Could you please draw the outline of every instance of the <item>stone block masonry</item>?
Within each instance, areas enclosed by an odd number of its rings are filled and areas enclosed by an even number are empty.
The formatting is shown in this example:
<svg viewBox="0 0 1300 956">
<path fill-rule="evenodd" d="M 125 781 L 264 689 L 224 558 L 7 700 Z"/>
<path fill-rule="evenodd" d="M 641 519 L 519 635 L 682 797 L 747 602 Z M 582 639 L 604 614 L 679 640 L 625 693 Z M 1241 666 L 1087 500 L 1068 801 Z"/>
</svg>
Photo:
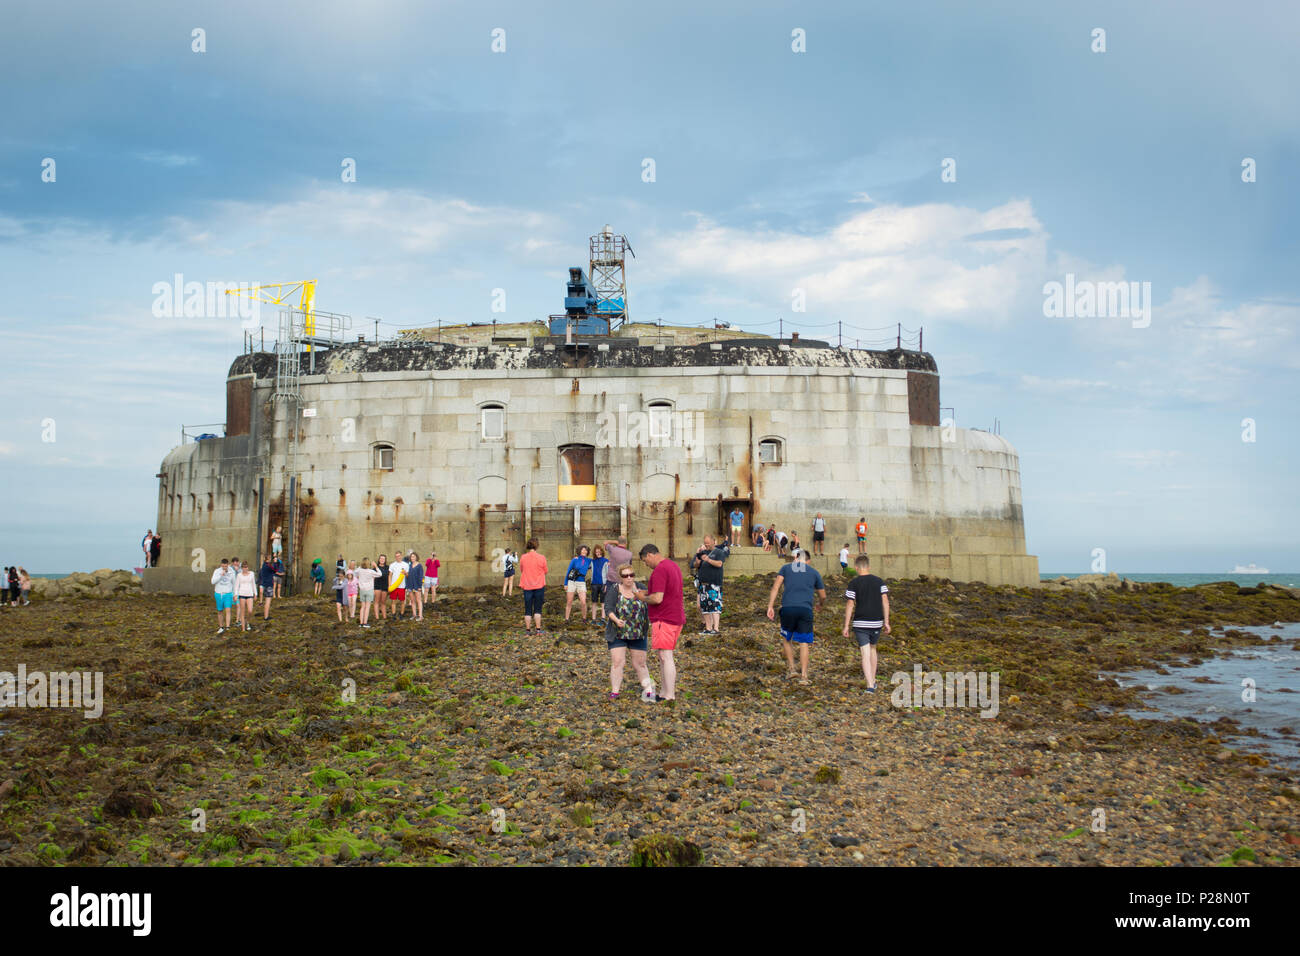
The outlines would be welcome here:
<svg viewBox="0 0 1300 956">
<path fill-rule="evenodd" d="M 245 434 L 176 447 L 160 468 L 157 526 L 164 538 L 163 566 L 145 575 L 145 588 L 203 593 L 211 573 L 191 571 L 196 548 L 212 563 L 233 555 L 256 561 L 275 525 L 292 526 L 292 565 L 300 589 L 315 557 L 331 568 L 340 551 L 355 559 L 403 550 L 438 551 L 445 585 L 499 584 L 501 549 L 521 550 L 529 533 L 559 568 L 581 543 L 596 543 L 625 529 L 635 545 L 650 541 L 679 558 L 692 552 L 702 534 L 726 528 L 726 514 L 739 504 L 746 513 L 746 534 L 755 523 L 796 531 L 809 546 L 813 513 L 826 517 L 828 561 L 847 540 L 856 554 L 853 526 L 861 515 L 868 517 L 874 570 L 890 577 L 925 573 L 995 584 L 1037 584 L 1037 560 L 1026 554 L 1016 450 L 1000 435 L 942 428 L 932 420 L 940 379 L 932 356 L 920 352 L 837 349 L 811 342 L 783 348 L 771 340 L 727 338 L 718 351 L 707 343 L 679 344 L 665 328 L 663 350 L 624 339 L 553 350 L 458 345 L 344 346 L 315 354 L 316 374 L 302 377 L 300 404 L 274 399 L 275 355 L 240 355 L 229 370 L 231 418 L 246 417 Z M 289 499 L 290 446 L 299 487 L 295 510 Z"/>
</svg>

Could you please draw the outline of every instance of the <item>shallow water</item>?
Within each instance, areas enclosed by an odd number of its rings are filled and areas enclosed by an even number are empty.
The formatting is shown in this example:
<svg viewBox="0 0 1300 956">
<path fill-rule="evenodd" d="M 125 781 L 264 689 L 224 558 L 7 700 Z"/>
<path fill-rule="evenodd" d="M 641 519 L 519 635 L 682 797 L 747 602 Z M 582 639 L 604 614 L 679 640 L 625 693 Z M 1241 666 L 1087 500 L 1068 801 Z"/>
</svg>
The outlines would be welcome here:
<svg viewBox="0 0 1300 956">
<path fill-rule="evenodd" d="M 1281 625 L 1233 628 L 1267 638 L 1278 636 L 1283 640 L 1268 645 L 1235 649 L 1188 667 L 1169 667 L 1167 675 L 1151 670 L 1125 672 L 1112 675 L 1124 687 L 1145 687 L 1142 700 L 1156 710 L 1126 711 L 1129 716 L 1145 719 L 1176 719 L 1188 717 L 1208 723 L 1225 716 L 1235 719 L 1241 729 L 1255 728 L 1259 736 L 1235 735 L 1216 727 L 1215 733 L 1236 749 L 1253 752 L 1294 767 L 1300 766 L 1300 654 L 1293 645 L 1300 637 L 1300 622 Z M 1255 701 L 1247 702 L 1242 700 L 1247 678 L 1254 682 Z M 1160 692 L 1165 687 L 1176 687 L 1184 693 Z M 1297 732 L 1290 735 L 1279 732 L 1288 727 Z M 1195 681 L 1197 677 L 1208 679 L 1208 683 Z M 1210 633 L 1222 633 L 1222 627 Z"/>
</svg>

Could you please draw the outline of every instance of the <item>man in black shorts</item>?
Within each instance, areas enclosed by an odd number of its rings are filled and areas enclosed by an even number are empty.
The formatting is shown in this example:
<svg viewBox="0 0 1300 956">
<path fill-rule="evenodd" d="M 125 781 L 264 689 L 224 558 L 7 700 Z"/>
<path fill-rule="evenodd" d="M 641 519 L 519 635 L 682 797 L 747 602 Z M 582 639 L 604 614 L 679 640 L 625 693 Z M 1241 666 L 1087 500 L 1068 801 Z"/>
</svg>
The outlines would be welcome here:
<svg viewBox="0 0 1300 956">
<path fill-rule="evenodd" d="M 870 561 L 868 555 L 859 555 L 855 562 L 856 576 L 845 591 L 846 603 L 843 636 L 847 638 L 852 630 L 861 650 L 862 666 L 868 692 L 874 693 L 876 688 L 876 675 L 878 662 L 876 644 L 881 633 L 890 634 L 890 604 L 887 585 L 882 579 L 870 573 Z"/>
<path fill-rule="evenodd" d="M 813 538 L 813 553 L 816 555 L 824 555 L 824 546 L 826 527 L 824 516 L 819 512 L 815 517 L 812 524 Z"/>
</svg>

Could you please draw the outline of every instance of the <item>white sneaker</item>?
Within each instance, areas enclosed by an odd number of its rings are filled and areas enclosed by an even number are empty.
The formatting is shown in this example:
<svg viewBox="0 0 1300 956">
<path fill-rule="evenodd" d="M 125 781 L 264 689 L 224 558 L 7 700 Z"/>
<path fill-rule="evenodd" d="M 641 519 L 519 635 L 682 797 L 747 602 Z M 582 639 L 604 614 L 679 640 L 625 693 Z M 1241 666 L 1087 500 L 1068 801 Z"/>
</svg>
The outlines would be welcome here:
<svg viewBox="0 0 1300 956">
<path fill-rule="evenodd" d="M 218 636 L 224 633 L 225 632 L 225 628 L 223 627 L 219 627 L 217 634 Z"/>
<path fill-rule="evenodd" d="M 639 698 L 642 702 L 649 703 L 655 703 L 657 699 L 656 686 L 652 683 L 643 689 Z"/>
</svg>

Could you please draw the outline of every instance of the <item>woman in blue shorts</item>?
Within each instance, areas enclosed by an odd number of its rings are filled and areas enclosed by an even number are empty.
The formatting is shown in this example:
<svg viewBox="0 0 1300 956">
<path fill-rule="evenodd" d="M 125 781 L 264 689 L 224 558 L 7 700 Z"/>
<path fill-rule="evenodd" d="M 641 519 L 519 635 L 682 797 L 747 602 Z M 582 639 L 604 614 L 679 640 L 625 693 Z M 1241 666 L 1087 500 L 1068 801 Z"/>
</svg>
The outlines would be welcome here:
<svg viewBox="0 0 1300 956">
<path fill-rule="evenodd" d="M 646 665 L 649 631 L 648 607 L 644 602 L 638 599 L 634 571 L 629 563 L 619 566 L 618 598 L 614 611 L 609 615 L 606 630 L 611 659 L 609 701 L 618 700 L 627 653 L 631 651 L 632 665 L 642 687 L 641 701 L 656 702 L 656 688 Z"/>
</svg>

